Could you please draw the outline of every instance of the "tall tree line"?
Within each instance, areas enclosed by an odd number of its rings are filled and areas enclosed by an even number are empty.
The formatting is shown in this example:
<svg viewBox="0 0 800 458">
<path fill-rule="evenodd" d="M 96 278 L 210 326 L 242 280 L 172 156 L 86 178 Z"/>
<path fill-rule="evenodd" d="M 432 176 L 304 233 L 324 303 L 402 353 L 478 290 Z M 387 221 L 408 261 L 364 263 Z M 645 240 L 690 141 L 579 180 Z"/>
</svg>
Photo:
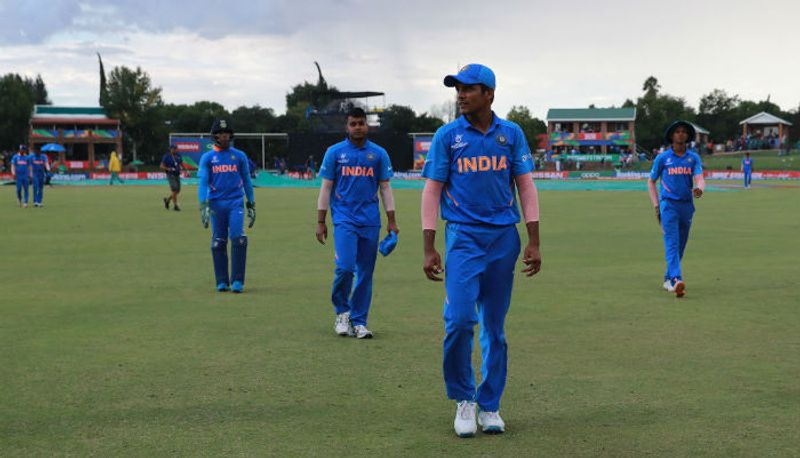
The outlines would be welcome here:
<svg viewBox="0 0 800 458">
<path fill-rule="evenodd" d="M 121 120 L 127 151 L 135 151 L 141 160 L 152 162 L 161 157 L 170 132 L 206 132 L 214 118 L 227 117 L 239 132 L 309 132 L 311 125 L 306 115 L 310 107 L 320 107 L 335 99 L 338 90 L 326 82 L 321 73 L 316 83 L 304 82 L 293 86 L 286 96 L 286 112 L 278 116 L 272 108 L 256 105 L 239 107 L 231 111 L 215 101 L 200 101 L 190 104 L 165 104 L 160 89 L 143 69 L 118 66 L 106 73 L 101 58 L 98 54 L 100 73 L 99 102 L 111 117 Z M 766 111 L 792 122 L 795 127 L 800 125 L 800 105 L 786 112 L 770 100 L 756 101 L 744 100 L 719 88 L 701 96 L 697 110 L 689 105 L 684 98 L 664 93 L 656 77 L 650 76 L 643 84 L 640 95 L 635 101 L 628 99 L 621 106 L 637 108 L 636 133 L 637 143 L 648 149 L 659 146 L 662 141 L 663 130 L 673 119 L 687 119 L 710 130 L 712 142 L 719 143 L 735 138 L 740 134 L 739 121 L 762 111 Z M 11 73 L 0 77 L 0 149 L 10 149 L 27 140 L 29 118 L 35 104 L 50 104 L 45 82 L 38 74 L 34 79 Z M 398 133 L 419 132 L 432 132 L 443 123 L 442 119 L 427 113 L 418 114 L 408 106 L 390 105 L 381 116 L 384 128 Z M 535 148 L 537 136 L 546 132 L 545 122 L 534 117 L 527 106 L 514 106 L 505 116 L 521 126 L 531 146 Z M 800 136 L 800 127 L 789 130 L 793 144 Z"/>
</svg>

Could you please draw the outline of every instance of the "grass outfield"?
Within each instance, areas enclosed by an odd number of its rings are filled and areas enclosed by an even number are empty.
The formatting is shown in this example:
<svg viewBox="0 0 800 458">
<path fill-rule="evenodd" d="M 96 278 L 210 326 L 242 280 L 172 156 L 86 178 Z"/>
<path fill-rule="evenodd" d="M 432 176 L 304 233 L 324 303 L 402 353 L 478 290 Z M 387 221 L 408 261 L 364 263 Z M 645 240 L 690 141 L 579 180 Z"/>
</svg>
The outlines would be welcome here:
<svg viewBox="0 0 800 458">
<path fill-rule="evenodd" d="M 329 295 L 333 266 L 331 244 L 323 247 L 314 241 L 315 189 L 257 189 L 258 221 L 251 234 L 246 294 L 213 293 L 209 232 L 201 228 L 191 186 L 184 189 L 185 212 L 165 212 L 160 200 L 167 187 L 62 187 L 46 190 L 44 209 L 17 209 L 11 186 L 0 187 L 0 219 L 2 223 L 0 328 L 0 456 L 98 455 L 103 456 L 227 455 L 530 456 L 797 456 L 800 452 L 800 242 L 800 202 L 796 189 L 758 188 L 750 191 L 708 192 L 699 203 L 684 265 L 688 296 L 681 301 L 660 289 L 663 266 L 660 234 L 645 192 L 542 191 L 542 273 L 533 279 L 518 278 L 507 324 L 510 360 L 509 379 L 501 410 L 508 426 L 506 435 L 458 439 L 452 432 L 454 404 L 445 398 L 440 366 L 443 286 L 423 279 L 417 190 L 396 190 L 401 241 L 395 254 L 378 261 L 370 326 L 377 336 L 369 342 L 335 336 Z"/>
</svg>

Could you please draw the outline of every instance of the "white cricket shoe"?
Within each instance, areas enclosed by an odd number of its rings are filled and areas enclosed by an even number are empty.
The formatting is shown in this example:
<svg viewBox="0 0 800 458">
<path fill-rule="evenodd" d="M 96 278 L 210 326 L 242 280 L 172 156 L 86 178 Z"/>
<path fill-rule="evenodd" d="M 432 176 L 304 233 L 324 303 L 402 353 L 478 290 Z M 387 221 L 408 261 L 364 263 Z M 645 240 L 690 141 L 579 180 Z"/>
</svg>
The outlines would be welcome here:
<svg viewBox="0 0 800 458">
<path fill-rule="evenodd" d="M 353 335 L 353 328 L 350 322 L 350 312 L 345 312 L 340 314 L 337 314 L 335 322 L 335 331 L 338 335 L 343 336 L 348 336 Z"/>
<path fill-rule="evenodd" d="M 460 437 L 464 438 L 473 437 L 477 430 L 475 411 L 476 411 L 476 403 L 469 401 L 459 401 L 457 405 L 456 413 L 454 423 L 454 429 L 456 434 Z"/>
<path fill-rule="evenodd" d="M 674 292 L 675 290 L 674 285 L 673 285 L 671 280 L 665 280 L 663 284 L 663 288 L 667 291 L 670 292 Z"/>
<path fill-rule="evenodd" d="M 357 339 L 365 339 L 372 338 L 374 334 L 363 325 L 356 325 L 353 329 L 354 334 Z"/>
<path fill-rule="evenodd" d="M 478 414 L 478 423 L 482 428 L 482 432 L 489 434 L 500 434 L 504 432 L 505 428 L 504 422 L 499 415 L 499 411 L 481 411 Z"/>
</svg>

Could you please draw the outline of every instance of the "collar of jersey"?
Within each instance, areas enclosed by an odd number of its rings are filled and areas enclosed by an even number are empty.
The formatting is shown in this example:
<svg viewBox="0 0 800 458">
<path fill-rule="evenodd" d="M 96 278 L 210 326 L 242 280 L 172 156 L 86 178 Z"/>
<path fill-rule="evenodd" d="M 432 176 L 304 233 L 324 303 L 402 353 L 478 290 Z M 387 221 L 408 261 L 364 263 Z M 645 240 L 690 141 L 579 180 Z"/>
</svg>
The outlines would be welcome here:
<svg viewBox="0 0 800 458">
<path fill-rule="evenodd" d="M 369 144 L 370 143 L 368 139 L 365 139 L 365 144 L 361 147 L 358 146 L 349 139 L 349 137 L 346 137 L 345 139 L 347 143 L 350 148 L 358 150 L 362 149 L 366 149 Z"/>
<path fill-rule="evenodd" d="M 460 126 L 465 129 L 471 129 L 480 134 L 485 135 L 473 126 L 471 124 L 466 118 L 466 116 L 462 114 L 457 120 Z M 492 110 L 492 117 L 493 117 L 490 129 L 486 132 L 486 136 L 487 135 L 496 128 L 500 126 L 500 119 Z"/>
<path fill-rule="evenodd" d="M 677 159 L 682 160 L 688 157 L 690 150 L 687 148 L 686 152 L 681 156 L 678 156 L 674 151 L 672 147 L 670 147 L 665 151 L 667 152 L 671 155 Z"/>
</svg>

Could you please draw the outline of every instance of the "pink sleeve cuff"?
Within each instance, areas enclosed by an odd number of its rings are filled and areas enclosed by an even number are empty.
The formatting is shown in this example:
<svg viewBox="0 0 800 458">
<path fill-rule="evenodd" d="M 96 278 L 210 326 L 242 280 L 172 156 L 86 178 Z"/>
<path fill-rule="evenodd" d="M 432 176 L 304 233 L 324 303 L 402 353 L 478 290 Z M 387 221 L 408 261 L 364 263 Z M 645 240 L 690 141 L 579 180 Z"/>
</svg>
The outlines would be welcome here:
<svg viewBox="0 0 800 458">
<path fill-rule="evenodd" d="M 536 187 L 531 173 L 525 173 L 514 178 L 519 191 L 520 200 L 525 222 L 535 222 L 539 221 L 540 217 L 538 198 L 538 191 Z"/>
<path fill-rule="evenodd" d="M 704 192 L 705 190 L 705 183 L 704 176 L 701 174 L 697 174 L 699 175 L 695 175 L 695 187 L 699 188 L 700 190 Z"/>
<path fill-rule="evenodd" d="M 422 194 L 421 212 L 422 228 L 424 230 L 436 230 L 436 226 L 439 210 L 441 194 L 444 184 L 443 182 L 427 179 Z"/>
</svg>

